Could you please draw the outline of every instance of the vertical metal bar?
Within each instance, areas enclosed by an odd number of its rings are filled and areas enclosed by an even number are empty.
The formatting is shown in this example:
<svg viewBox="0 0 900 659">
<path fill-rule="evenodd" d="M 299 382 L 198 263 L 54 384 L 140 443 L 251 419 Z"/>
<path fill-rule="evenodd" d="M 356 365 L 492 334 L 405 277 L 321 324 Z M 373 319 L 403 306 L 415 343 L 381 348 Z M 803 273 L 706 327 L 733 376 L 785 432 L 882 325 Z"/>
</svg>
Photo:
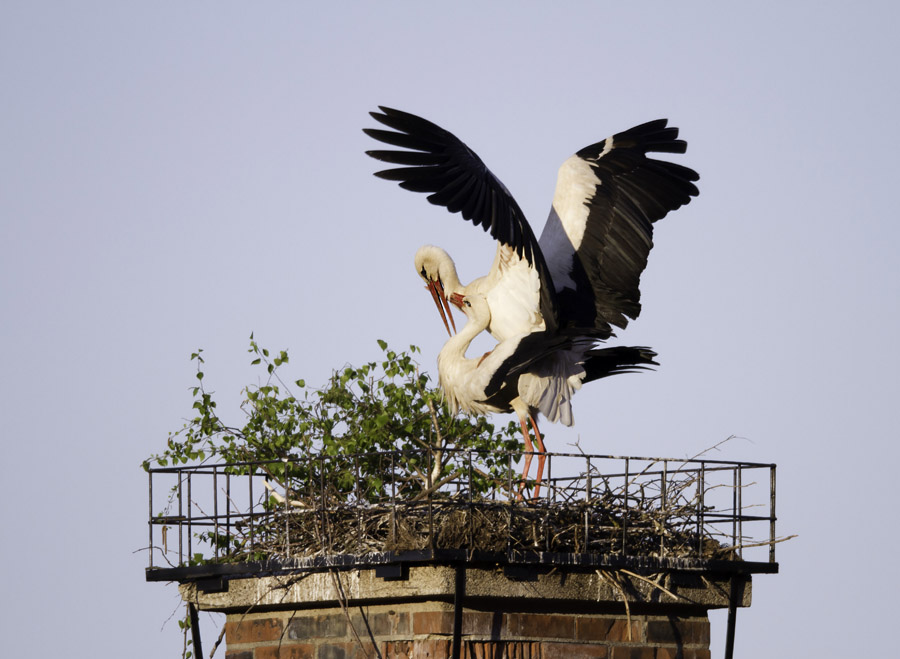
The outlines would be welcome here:
<svg viewBox="0 0 900 659">
<path fill-rule="evenodd" d="M 357 508 L 357 553 L 363 554 L 363 537 L 362 496 L 360 488 L 360 475 L 359 456 L 357 453 L 354 457 L 356 502 Z"/>
<path fill-rule="evenodd" d="M 199 622 L 197 609 L 193 603 L 188 603 L 189 621 L 190 619 L 193 649 L 192 656 L 201 657 L 202 659 L 203 654 L 201 642 L 201 638 L 199 626 Z"/>
<path fill-rule="evenodd" d="M 627 539 L 627 530 L 629 506 L 628 496 L 630 473 L 630 461 L 627 456 L 625 459 L 625 467 L 624 496 L 622 518 L 622 547 L 623 555 L 628 555 L 626 537 Z"/>
<path fill-rule="evenodd" d="M 191 473 L 190 470 L 187 474 L 187 541 L 188 547 L 187 553 L 188 562 L 192 559 L 193 555 L 192 548 L 192 500 Z"/>
<path fill-rule="evenodd" d="M 282 473 L 284 492 L 284 514 L 285 556 L 290 559 L 291 553 L 290 522 L 290 507 L 289 509 L 290 491 L 288 481 L 288 473 L 287 464 L 283 462 L 284 467 Z M 313 497 L 310 501 L 314 501 Z"/>
<path fill-rule="evenodd" d="M 214 556 L 216 561 L 219 559 L 219 526 L 218 503 L 218 490 L 217 485 L 218 469 L 215 465 L 213 468 L 213 516 L 214 538 L 213 542 L 214 546 Z"/>
<path fill-rule="evenodd" d="M 322 536 L 330 553 L 332 545 L 330 534 L 330 528 L 327 517 L 328 513 L 326 506 L 325 483 L 325 456 L 320 456 L 320 472 L 319 476 L 320 494 L 322 532 Z"/>
<path fill-rule="evenodd" d="M 660 512 L 661 518 L 659 527 L 660 529 L 660 556 L 665 556 L 665 538 L 666 528 L 667 480 L 667 471 L 668 461 L 663 459 L 663 469 L 661 474 L 660 497 Z"/>
<path fill-rule="evenodd" d="M 255 474 L 255 466 L 250 466 L 248 469 L 249 476 L 248 481 L 249 515 L 249 538 L 251 551 L 255 549 L 254 544 L 254 509 L 255 505 L 253 495 L 253 478 Z"/>
<path fill-rule="evenodd" d="M 770 542 L 769 549 L 769 563 L 775 563 L 775 556 L 776 519 L 776 465 L 772 464 L 770 468 L 770 523 L 769 538 Z"/>
<path fill-rule="evenodd" d="M 738 553 L 738 557 L 742 559 L 743 557 L 743 533 L 742 528 L 743 516 L 742 493 L 742 466 L 738 464 L 737 471 L 737 478 L 738 486 L 737 491 L 738 537 L 739 545 Z"/>
<path fill-rule="evenodd" d="M 396 517 L 396 486 L 394 474 L 395 474 L 395 452 L 391 451 L 391 493 L 391 537 L 392 543 L 396 543 L 396 526 L 397 522 Z"/>
<path fill-rule="evenodd" d="M 149 534 L 148 543 L 149 562 L 148 567 L 153 567 L 153 555 L 154 551 L 153 544 L 153 472 L 148 470 L 148 530 Z"/>
<path fill-rule="evenodd" d="M 699 473 L 697 499 L 698 503 L 697 524 L 697 558 L 703 558 L 703 540 L 704 518 L 705 494 L 705 461 L 701 461 Z"/>
<path fill-rule="evenodd" d="M 451 648 L 451 659 L 462 659 L 462 646 L 463 606 L 465 597 L 466 585 L 466 563 L 457 563 L 455 567 L 454 612 L 454 621 Z"/>
<path fill-rule="evenodd" d="M 225 502 L 226 506 L 226 536 L 228 539 L 230 546 L 231 542 L 231 501 L 230 478 L 230 473 L 226 473 L 226 498 Z"/>
<path fill-rule="evenodd" d="M 507 452 L 507 458 L 508 488 L 508 499 L 510 503 L 512 502 L 514 497 L 512 487 L 512 452 Z"/>
<path fill-rule="evenodd" d="M 588 553 L 589 549 L 590 537 L 589 529 L 591 493 L 592 491 L 592 469 L 590 456 L 587 459 L 587 472 L 585 498 L 584 529 L 584 546 L 583 551 Z"/>
<path fill-rule="evenodd" d="M 732 501 L 732 547 L 737 548 L 737 520 L 738 508 L 737 499 L 738 477 L 737 466 L 732 469 L 733 482 L 732 485 L 733 492 Z"/>
<path fill-rule="evenodd" d="M 512 543 L 513 507 L 514 498 L 512 486 L 512 453 L 507 451 L 508 494 L 507 507 L 507 556 L 512 548 L 511 541 Z"/>
<path fill-rule="evenodd" d="M 183 565 L 183 476 L 179 470 L 177 473 L 178 481 L 178 541 L 179 565 Z"/>
<path fill-rule="evenodd" d="M 433 493 L 431 489 L 433 485 L 432 473 L 433 467 L 433 452 L 427 449 L 427 472 L 426 483 L 428 490 L 427 500 L 428 512 L 428 528 L 429 548 L 433 551 L 435 548 L 434 520 L 433 501 Z"/>
<path fill-rule="evenodd" d="M 552 478 L 552 454 L 546 454 L 545 452 L 544 456 L 546 460 L 547 464 L 547 479 L 548 489 L 552 489 L 551 501 L 554 503 L 556 502 L 556 486 Z"/>
<path fill-rule="evenodd" d="M 468 543 L 470 551 L 474 548 L 474 515 L 473 490 L 472 449 L 467 450 L 468 468 Z"/>
<path fill-rule="evenodd" d="M 734 642 L 735 636 L 738 589 L 737 582 L 740 577 L 733 575 L 730 580 L 730 588 L 726 636 L 725 655 L 725 659 L 733 659 Z"/>
</svg>

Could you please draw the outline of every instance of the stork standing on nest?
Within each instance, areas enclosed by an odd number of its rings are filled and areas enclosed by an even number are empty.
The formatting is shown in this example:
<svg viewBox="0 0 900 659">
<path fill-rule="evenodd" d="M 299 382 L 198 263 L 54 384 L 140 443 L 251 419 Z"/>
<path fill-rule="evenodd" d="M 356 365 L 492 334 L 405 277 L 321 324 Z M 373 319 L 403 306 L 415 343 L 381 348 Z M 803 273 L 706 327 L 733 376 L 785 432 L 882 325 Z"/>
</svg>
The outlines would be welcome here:
<svg viewBox="0 0 900 659">
<path fill-rule="evenodd" d="M 647 157 L 648 153 L 685 153 L 687 143 L 678 139 L 678 130 L 663 119 L 642 124 L 579 150 L 560 166 L 552 207 L 539 241 L 514 198 L 471 149 L 451 133 L 418 116 L 382 106 L 370 116 L 392 130 L 364 129 L 367 135 L 398 149 L 367 151 L 370 157 L 402 166 L 377 172 L 375 176 L 396 181 L 405 189 L 427 193 L 429 202 L 442 206 L 489 232 L 498 243 L 496 255 L 488 274 L 463 286 L 452 260 L 444 250 L 429 245 L 418 250 L 414 266 L 432 293 L 449 334 L 452 318 L 447 298 L 483 295 L 487 330 L 502 344 L 511 338 L 540 347 L 539 354 L 558 341 L 606 340 L 640 314 L 640 279 L 652 245 L 653 223 L 697 196 L 697 173 L 683 165 Z M 547 417 L 571 425 L 572 419 L 567 396 L 560 415 Z M 541 454 L 544 447 L 530 409 L 526 417 L 530 419 Z M 527 446 L 531 445 L 521 412 L 517 410 Z M 523 365 L 495 371 L 522 374 Z M 499 376 L 511 388 L 515 384 Z"/>
<path fill-rule="evenodd" d="M 452 413 L 463 412 L 482 414 L 506 412 L 516 412 L 527 449 L 523 471 L 523 485 L 527 476 L 535 449 L 530 440 L 527 422 L 531 421 L 537 445 L 538 463 L 534 496 L 539 496 L 545 458 L 545 448 L 534 418 L 539 410 L 547 419 L 572 425 L 571 397 L 585 383 L 612 375 L 642 370 L 656 364 L 654 351 L 641 347 L 618 347 L 598 348 L 594 338 L 544 330 L 521 334 L 500 341 L 492 351 L 478 359 L 466 358 L 465 353 L 474 338 L 490 325 L 490 308 L 484 295 L 475 293 L 463 296 L 452 292 L 449 300 L 469 318 L 461 331 L 447 341 L 438 356 L 439 381 Z"/>
</svg>

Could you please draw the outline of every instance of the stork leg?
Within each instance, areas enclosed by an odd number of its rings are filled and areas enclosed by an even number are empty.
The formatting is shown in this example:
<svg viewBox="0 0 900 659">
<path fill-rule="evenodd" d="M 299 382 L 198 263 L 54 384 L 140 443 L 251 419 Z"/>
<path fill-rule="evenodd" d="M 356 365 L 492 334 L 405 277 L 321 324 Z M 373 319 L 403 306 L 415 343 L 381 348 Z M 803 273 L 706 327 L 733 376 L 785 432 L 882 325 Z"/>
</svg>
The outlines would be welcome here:
<svg viewBox="0 0 900 659">
<path fill-rule="evenodd" d="M 519 500 L 523 500 L 522 492 L 526 483 L 534 451 L 534 446 L 530 439 L 530 434 L 525 417 L 521 416 L 519 418 L 526 449 L 525 460 L 518 495 Z M 528 418 L 532 418 L 529 413 Z"/>
<path fill-rule="evenodd" d="M 519 491 L 519 500 L 523 498 L 521 493 L 525 486 L 528 476 L 532 459 L 535 452 L 538 454 L 538 463 L 535 487 L 533 497 L 536 498 L 539 496 L 544 466 L 546 458 L 544 444 L 535 419 L 530 412 L 526 412 L 526 416 L 520 416 L 519 419 L 526 448 L 525 461 Z M 535 440 L 538 446 L 537 452 L 530 438 L 530 434 L 526 419 L 530 423 L 535 435 Z"/>
<path fill-rule="evenodd" d="M 538 429 L 537 423 L 533 416 L 529 413 L 528 417 L 531 423 L 535 436 L 535 441 L 538 446 L 538 463 L 535 488 L 534 493 L 534 498 L 538 498 L 539 496 L 545 462 L 546 460 L 546 453 L 543 441 L 540 433 Z"/>
</svg>

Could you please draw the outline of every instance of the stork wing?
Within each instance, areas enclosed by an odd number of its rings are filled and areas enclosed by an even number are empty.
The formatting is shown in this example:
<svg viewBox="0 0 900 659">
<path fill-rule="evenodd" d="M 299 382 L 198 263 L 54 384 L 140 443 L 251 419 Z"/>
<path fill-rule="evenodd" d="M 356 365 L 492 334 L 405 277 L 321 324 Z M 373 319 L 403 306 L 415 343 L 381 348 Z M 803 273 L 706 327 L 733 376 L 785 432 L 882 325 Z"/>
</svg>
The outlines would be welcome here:
<svg viewBox="0 0 900 659">
<path fill-rule="evenodd" d="M 446 207 L 450 212 L 458 212 L 467 220 L 489 232 L 491 236 L 523 258 L 536 270 L 541 282 L 541 311 L 548 327 L 555 326 L 556 310 L 555 289 L 537 239 L 517 203 L 507 189 L 488 169 L 478 155 L 451 133 L 431 122 L 412 114 L 379 105 L 381 113 L 371 112 L 371 117 L 394 130 L 364 129 L 365 133 L 374 139 L 406 150 L 371 150 L 366 153 L 375 159 L 405 166 L 376 172 L 378 177 L 399 182 L 402 188 L 416 192 L 429 193 L 427 199 L 433 204 Z"/>
<path fill-rule="evenodd" d="M 668 126 L 665 118 L 637 126 L 582 149 L 563 163 L 560 169 L 552 209 L 539 241 L 555 284 L 561 312 L 560 325 L 565 328 L 591 328 L 612 333 L 611 325 L 623 328 L 640 313 L 640 276 L 645 268 L 652 245 L 653 224 L 700 193 L 694 183 L 700 178 L 695 171 L 677 164 L 647 157 L 648 152 L 685 153 L 686 142 L 678 139 L 678 128 Z"/>
</svg>

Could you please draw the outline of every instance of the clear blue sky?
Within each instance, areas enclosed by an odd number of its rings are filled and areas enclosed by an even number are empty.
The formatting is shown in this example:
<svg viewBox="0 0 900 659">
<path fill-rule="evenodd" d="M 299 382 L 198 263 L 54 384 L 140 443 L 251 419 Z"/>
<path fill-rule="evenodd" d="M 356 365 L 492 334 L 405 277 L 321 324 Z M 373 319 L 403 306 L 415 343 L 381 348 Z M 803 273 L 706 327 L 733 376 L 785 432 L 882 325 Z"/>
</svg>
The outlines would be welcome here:
<svg viewBox="0 0 900 659">
<path fill-rule="evenodd" d="M 0 341 L 4 468 L 0 486 L 3 580 L 1 627 L 8 656 L 97 651 L 143 659 L 178 656 L 181 640 L 171 615 L 179 603 L 175 586 L 145 583 L 146 477 L 139 466 L 190 413 L 191 351 L 205 348 L 207 382 L 234 416 L 240 388 L 255 377 L 245 350 L 251 330 L 263 345 L 291 350 L 291 375 L 321 384 L 333 368 L 377 358 L 379 337 L 396 347 L 421 345 L 423 366 L 433 371 L 443 332 L 411 263 L 414 250 L 426 241 L 442 245 L 456 258 L 464 282 L 486 272 L 494 249 L 484 234 L 414 195 L 373 177 L 367 113 L 381 103 L 421 114 L 452 130 L 477 151 L 515 195 L 539 232 L 551 201 L 557 166 L 576 149 L 640 122 L 668 116 L 690 144 L 683 162 L 701 173 L 701 197 L 660 224 L 642 285 L 644 313 L 621 337 L 622 343 L 653 346 L 661 356 L 657 372 L 591 384 L 575 397 L 576 428 L 545 427 L 550 448 L 565 451 L 577 438 L 587 452 L 684 457 L 738 434 L 717 456 L 779 464 L 779 531 L 800 536 L 778 548 L 782 574 L 756 577 L 753 607 L 738 614 L 738 657 L 875 656 L 893 645 L 898 576 L 883 559 L 898 547 L 895 470 L 898 460 L 898 169 L 897 14 L 893 3 L 458 2 L 454 3 L 7 2 L 0 7 Z M 714 657 L 721 654 L 725 616 L 713 616 Z M 205 635 L 214 636 L 214 621 L 203 617 Z"/>
</svg>

